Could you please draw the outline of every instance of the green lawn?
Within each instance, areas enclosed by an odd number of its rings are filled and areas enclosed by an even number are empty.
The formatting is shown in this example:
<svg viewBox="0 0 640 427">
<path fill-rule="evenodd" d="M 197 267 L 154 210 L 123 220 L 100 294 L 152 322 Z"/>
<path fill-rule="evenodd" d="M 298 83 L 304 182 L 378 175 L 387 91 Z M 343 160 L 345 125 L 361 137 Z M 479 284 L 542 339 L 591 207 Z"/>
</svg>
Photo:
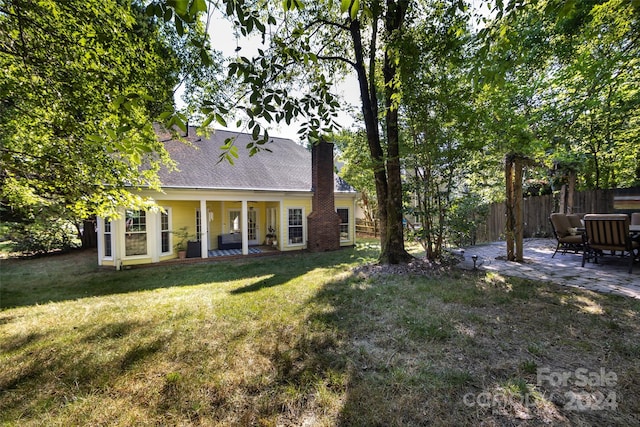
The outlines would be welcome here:
<svg viewBox="0 0 640 427">
<path fill-rule="evenodd" d="M 285 255 L 228 262 L 163 266 L 122 271 L 98 270 L 94 253 L 74 253 L 30 260 L 0 260 L 0 422 L 4 425 L 221 425 L 398 426 L 415 425 L 635 425 L 640 424 L 640 301 L 473 272 L 440 269 L 425 277 L 360 267 L 374 260 L 378 249 L 371 241 L 353 248 L 330 253 Z"/>
</svg>

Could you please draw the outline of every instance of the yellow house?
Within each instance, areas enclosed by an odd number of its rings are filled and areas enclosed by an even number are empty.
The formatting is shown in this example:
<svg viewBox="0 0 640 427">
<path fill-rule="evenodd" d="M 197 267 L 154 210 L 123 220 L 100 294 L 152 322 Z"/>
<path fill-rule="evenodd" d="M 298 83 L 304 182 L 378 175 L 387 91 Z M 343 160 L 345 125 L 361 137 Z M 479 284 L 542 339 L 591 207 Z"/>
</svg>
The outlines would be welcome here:
<svg viewBox="0 0 640 427">
<path fill-rule="evenodd" d="M 222 255 L 258 253 L 269 247 L 280 251 L 309 250 L 316 251 L 331 250 L 355 244 L 355 211 L 356 191 L 333 173 L 333 144 L 322 142 L 309 150 L 289 139 L 273 138 L 263 146 L 269 150 L 251 156 L 244 148 L 251 139 L 251 135 L 217 130 L 209 136 L 188 138 L 190 144 L 169 139 L 164 143 L 173 160 L 177 163 L 178 171 L 160 171 L 162 191 L 142 190 L 142 195 L 152 198 L 161 209 L 147 211 L 124 209 L 117 219 L 98 218 L 98 265 L 119 268 L 130 265 L 155 263 L 178 258 L 180 249 L 187 249 L 187 256 L 202 258 Z M 235 138 L 239 156 L 232 164 L 220 160 L 221 148 L 228 138 Z"/>
</svg>

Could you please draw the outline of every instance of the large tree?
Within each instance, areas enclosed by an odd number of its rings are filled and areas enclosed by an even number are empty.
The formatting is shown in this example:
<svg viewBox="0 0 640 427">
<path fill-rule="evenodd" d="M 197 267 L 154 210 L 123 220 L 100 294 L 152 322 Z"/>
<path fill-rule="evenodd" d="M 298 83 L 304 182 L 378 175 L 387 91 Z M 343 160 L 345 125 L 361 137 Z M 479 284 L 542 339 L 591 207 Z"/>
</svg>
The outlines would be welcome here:
<svg viewBox="0 0 640 427">
<path fill-rule="evenodd" d="M 470 50 L 469 14 L 454 3 L 439 2 L 425 4 L 422 15 L 410 30 L 406 32 L 402 65 L 402 135 L 406 152 L 403 156 L 406 173 L 405 186 L 408 197 L 407 210 L 421 226 L 415 228 L 413 235 L 424 245 L 428 259 L 439 259 L 447 237 L 452 237 L 454 224 L 452 212 L 455 206 L 462 207 L 463 203 L 455 203 L 455 199 L 462 197 L 467 164 L 473 152 L 477 150 L 476 140 L 470 137 L 476 115 L 473 106 L 472 86 L 468 76 L 470 69 Z M 465 230 L 456 230 L 456 234 L 471 231 L 471 220 L 465 224 Z"/>
<path fill-rule="evenodd" d="M 335 130 L 335 111 L 340 106 L 331 90 L 336 77 L 352 71 L 357 77 L 365 132 L 375 180 L 379 219 L 381 224 L 381 263 L 402 263 L 411 258 L 404 248 L 402 220 L 402 192 L 398 110 L 401 95 L 399 70 L 402 54 L 402 36 L 409 12 L 418 2 L 407 0 L 345 0 L 337 3 L 331 0 L 303 3 L 299 0 L 286 0 L 282 2 L 249 2 L 242 0 L 228 0 L 224 2 L 224 12 L 233 18 L 241 33 L 247 35 L 256 30 L 268 39 L 269 47 L 251 58 L 241 56 L 230 67 L 230 71 L 246 88 L 246 101 L 237 103 L 246 114 L 246 123 L 257 141 L 246 148 L 255 153 L 269 137 L 263 130 L 260 120 L 289 122 L 295 117 L 306 117 L 301 133 L 313 140 L 323 132 Z M 155 13 L 168 7 L 187 15 L 187 20 L 192 20 L 191 8 L 198 13 L 201 5 L 198 1 L 161 1 L 151 6 Z M 229 106 L 217 109 L 207 106 L 208 122 L 214 119 L 224 123 L 223 114 Z M 230 142 L 227 146 L 229 160 L 237 148 Z M 209 11 L 216 4 L 208 3 Z M 298 83 L 298 90 L 292 89 Z"/>
<path fill-rule="evenodd" d="M 0 184 L 3 216 L 12 210 L 20 217 L 34 217 L 48 210 L 66 217 L 83 217 L 96 212 L 108 214 L 120 203 L 141 204 L 124 187 L 132 185 L 158 185 L 155 172 L 162 165 L 171 163 L 153 128 L 153 120 L 173 105 L 173 91 L 180 73 L 175 53 L 159 32 L 159 25 L 145 14 L 141 3 L 122 0 L 1 0 L 0 5 L 0 141 Z"/>
<path fill-rule="evenodd" d="M 637 3 L 623 0 L 597 0 L 578 2 L 548 0 L 540 2 L 510 2 L 496 17 L 494 23 L 481 32 L 485 44 L 478 56 L 484 60 L 482 102 L 493 107 L 486 110 L 495 120 L 484 120 L 488 127 L 498 123 L 491 132 L 505 141 L 513 140 L 517 144 L 502 144 L 502 151 L 519 151 L 536 157 L 550 167 L 555 163 L 577 165 L 579 185 L 584 188 L 612 188 L 637 184 L 640 180 L 637 165 L 640 160 L 640 93 L 637 89 L 640 79 L 638 60 L 640 53 L 640 8 Z M 504 132 L 510 132 L 522 141 L 508 137 Z"/>
</svg>

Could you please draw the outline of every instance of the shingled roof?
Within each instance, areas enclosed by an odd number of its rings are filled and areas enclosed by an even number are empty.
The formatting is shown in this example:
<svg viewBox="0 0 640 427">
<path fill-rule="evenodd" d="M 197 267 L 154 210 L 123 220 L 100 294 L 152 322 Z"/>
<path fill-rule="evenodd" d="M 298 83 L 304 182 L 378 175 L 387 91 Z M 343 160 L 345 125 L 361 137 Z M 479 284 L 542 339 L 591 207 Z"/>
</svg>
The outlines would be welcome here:
<svg viewBox="0 0 640 427">
<path fill-rule="evenodd" d="M 311 191 L 311 152 L 291 139 L 273 137 L 263 146 L 272 152 L 263 151 L 251 157 L 245 146 L 253 140 L 249 134 L 218 130 L 206 137 L 193 137 L 187 138 L 191 145 L 175 140 L 168 140 L 164 142 L 171 157 L 177 164 L 178 171 L 169 172 L 163 169 L 159 175 L 163 187 L 169 188 L 281 191 Z M 226 161 L 219 162 L 222 147 L 227 138 L 235 138 L 239 156 L 232 165 Z M 353 188 L 336 176 L 336 192 L 354 192 Z M 195 128 L 189 128 L 189 135 L 195 135 Z"/>
</svg>

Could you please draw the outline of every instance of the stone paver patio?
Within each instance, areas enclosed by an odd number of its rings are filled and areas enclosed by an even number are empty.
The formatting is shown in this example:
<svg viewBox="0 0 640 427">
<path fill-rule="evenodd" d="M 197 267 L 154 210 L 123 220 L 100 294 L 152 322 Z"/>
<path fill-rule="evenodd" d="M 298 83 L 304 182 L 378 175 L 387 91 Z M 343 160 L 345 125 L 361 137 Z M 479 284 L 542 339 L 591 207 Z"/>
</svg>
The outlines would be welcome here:
<svg viewBox="0 0 640 427">
<path fill-rule="evenodd" d="M 505 261 L 506 251 L 506 242 L 496 242 L 474 246 L 464 248 L 464 257 L 463 268 L 473 268 L 472 255 L 478 255 L 477 265 L 480 270 L 495 272 L 499 274 L 555 283 L 561 285 L 586 289 L 597 292 L 616 294 L 640 299 L 640 263 L 635 262 L 632 274 L 628 274 L 628 258 L 624 259 L 611 256 L 606 256 L 598 259 L 598 264 L 586 263 L 585 267 L 581 267 L 582 255 L 569 252 L 563 255 L 559 252 L 552 258 L 556 245 L 555 239 L 525 239 L 524 246 L 524 256 L 525 262 L 521 263 Z"/>
</svg>

